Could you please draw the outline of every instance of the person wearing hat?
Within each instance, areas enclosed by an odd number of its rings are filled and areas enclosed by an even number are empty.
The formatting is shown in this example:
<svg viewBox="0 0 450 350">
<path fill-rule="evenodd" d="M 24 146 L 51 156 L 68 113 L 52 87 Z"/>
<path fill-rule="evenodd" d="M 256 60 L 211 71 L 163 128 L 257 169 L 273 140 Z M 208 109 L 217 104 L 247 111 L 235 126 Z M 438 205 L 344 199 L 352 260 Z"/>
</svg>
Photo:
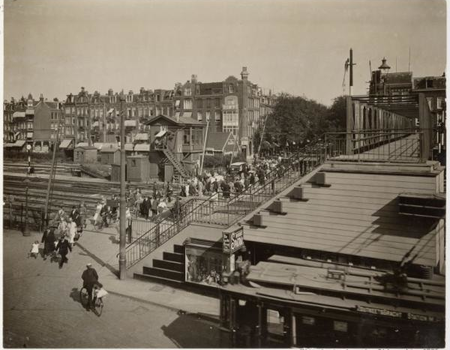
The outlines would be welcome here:
<svg viewBox="0 0 450 350">
<path fill-rule="evenodd" d="M 87 263 L 86 268 L 82 275 L 83 285 L 87 290 L 88 291 L 89 301 L 89 306 L 92 306 L 93 302 L 92 293 L 93 295 L 93 289 L 95 285 L 101 285 L 98 280 L 98 275 L 95 269 L 93 268 L 91 263 Z"/>
<path fill-rule="evenodd" d="M 46 260 L 48 255 L 52 256 L 54 255 L 56 238 L 55 233 L 56 225 L 50 225 L 44 232 L 42 238 L 41 243 L 44 243 L 43 257 L 45 261 Z"/>
</svg>

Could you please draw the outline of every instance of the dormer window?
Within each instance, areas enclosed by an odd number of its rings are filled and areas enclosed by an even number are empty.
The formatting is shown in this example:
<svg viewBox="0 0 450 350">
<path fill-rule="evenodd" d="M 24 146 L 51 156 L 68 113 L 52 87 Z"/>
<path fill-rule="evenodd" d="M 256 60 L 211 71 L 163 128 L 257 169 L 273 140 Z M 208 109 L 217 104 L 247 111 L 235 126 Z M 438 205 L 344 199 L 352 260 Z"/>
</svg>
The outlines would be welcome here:
<svg viewBox="0 0 450 350">
<path fill-rule="evenodd" d="M 186 88 L 184 90 L 184 95 L 187 96 L 191 96 L 192 92 L 190 87 Z"/>
</svg>

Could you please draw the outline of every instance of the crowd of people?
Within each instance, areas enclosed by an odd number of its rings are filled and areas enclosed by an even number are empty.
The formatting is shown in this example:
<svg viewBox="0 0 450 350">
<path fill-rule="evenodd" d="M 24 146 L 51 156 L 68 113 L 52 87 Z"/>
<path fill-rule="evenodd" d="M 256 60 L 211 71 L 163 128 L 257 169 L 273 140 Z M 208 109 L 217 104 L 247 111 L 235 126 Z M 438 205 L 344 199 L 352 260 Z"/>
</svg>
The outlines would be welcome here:
<svg viewBox="0 0 450 350">
<path fill-rule="evenodd" d="M 82 236 L 84 227 L 86 229 L 86 222 L 87 208 L 83 201 L 77 206 L 73 206 L 71 211 L 67 213 L 62 209 L 59 210 L 47 229 L 44 232 L 41 241 L 43 245 L 42 255 L 44 260 L 50 257 L 50 261 L 59 260 L 59 267 L 62 268 L 64 264 L 68 262 L 67 256 L 72 249 L 76 241 Z M 37 258 L 39 251 L 39 241 L 32 244 L 29 257 Z"/>
<path fill-rule="evenodd" d="M 211 171 L 205 172 L 201 175 L 193 177 L 187 180 L 186 184 L 181 185 L 180 196 L 185 198 L 195 196 L 208 196 L 212 198 L 219 197 L 227 199 L 240 194 L 250 188 L 256 189 L 266 185 L 267 180 L 273 180 L 277 177 L 283 176 L 287 166 L 282 156 L 271 159 L 260 159 L 252 164 L 242 163 L 238 169 L 228 168 L 226 172 Z"/>
</svg>

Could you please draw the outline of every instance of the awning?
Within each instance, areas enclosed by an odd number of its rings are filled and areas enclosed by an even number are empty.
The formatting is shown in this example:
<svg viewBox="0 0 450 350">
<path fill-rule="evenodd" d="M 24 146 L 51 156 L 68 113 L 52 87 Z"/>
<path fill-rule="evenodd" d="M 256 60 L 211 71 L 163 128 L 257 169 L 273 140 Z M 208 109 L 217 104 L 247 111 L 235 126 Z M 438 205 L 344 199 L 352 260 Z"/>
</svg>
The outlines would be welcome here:
<svg viewBox="0 0 450 350">
<path fill-rule="evenodd" d="M 10 148 L 15 146 L 15 143 L 7 143 L 4 145 L 5 146 L 3 147 Z"/>
<path fill-rule="evenodd" d="M 25 112 L 14 112 L 13 117 L 13 118 L 17 118 L 21 117 L 24 118 L 25 116 Z"/>
<path fill-rule="evenodd" d="M 133 151 L 133 149 L 134 145 L 131 143 L 126 143 L 125 146 L 125 151 Z"/>
<path fill-rule="evenodd" d="M 64 139 L 61 143 L 59 147 L 61 149 L 65 149 L 69 148 L 69 147 L 71 144 L 73 140 L 74 139 Z"/>
<path fill-rule="evenodd" d="M 25 113 L 27 115 L 34 115 L 34 109 L 27 109 Z"/>
<path fill-rule="evenodd" d="M 97 121 L 95 121 L 92 125 L 92 127 L 98 127 L 99 126 L 99 122 Z"/>
<path fill-rule="evenodd" d="M 114 110 L 113 108 L 109 110 L 108 109 L 107 114 L 111 114 Z"/>
<path fill-rule="evenodd" d="M 87 147 L 88 145 L 88 143 L 86 142 L 81 142 L 76 145 L 77 149 L 79 147 Z"/>
<path fill-rule="evenodd" d="M 134 151 L 142 151 L 149 152 L 150 150 L 150 145 L 148 144 L 136 144 L 134 148 Z"/>
<path fill-rule="evenodd" d="M 22 147 L 24 146 L 26 141 L 24 140 L 17 140 L 14 144 L 13 148 L 14 147 Z"/>
<path fill-rule="evenodd" d="M 33 132 L 27 132 L 27 138 L 33 138 Z"/>
<path fill-rule="evenodd" d="M 135 137 L 134 141 L 148 141 L 148 134 L 146 133 L 138 133 Z"/>
<path fill-rule="evenodd" d="M 99 143 L 94 143 L 94 148 L 95 146 L 98 150 L 102 150 L 101 149 L 103 145 L 103 143 L 97 142 Z"/>
<path fill-rule="evenodd" d="M 155 137 L 161 137 L 165 135 L 167 131 L 166 130 L 162 130 L 156 134 Z"/>
<path fill-rule="evenodd" d="M 20 130 L 18 133 L 17 131 L 14 135 L 14 138 L 18 138 L 16 137 L 20 134 Z"/>
<path fill-rule="evenodd" d="M 135 127 L 136 125 L 136 120 L 125 120 L 124 125 L 126 127 Z"/>
<path fill-rule="evenodd" d="M 184 111 L 182 117 L 189 118 L 193 117 L 192 116 L 192 112 L 190 111 Z"/>
</svg>

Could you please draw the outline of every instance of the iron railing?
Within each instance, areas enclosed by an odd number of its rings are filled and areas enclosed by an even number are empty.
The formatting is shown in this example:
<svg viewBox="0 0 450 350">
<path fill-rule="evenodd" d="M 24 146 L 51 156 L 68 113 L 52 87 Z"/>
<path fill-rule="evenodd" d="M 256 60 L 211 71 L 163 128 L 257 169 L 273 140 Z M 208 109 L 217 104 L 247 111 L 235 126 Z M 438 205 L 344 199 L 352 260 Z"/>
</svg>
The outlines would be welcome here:
<svg viewBox="0 0 450 350">
<path fill-rule="evenodd" d="M 422 141 L 423 133 L 415 130 L 364 130 L 356 132 L 349 132 L 327 133 L 325 139 L 327 159 L 330 160 L 363 162 L 368 161 L 391 162 L 402 162 L 417 163 L 423 160 L 422 149 Z"/>
<path fill-rule="evenodd" d="M 233 195 L 229 198 L 220 198 L 216 195 L 204 200 L 194 198 L 185 203 L 172 217 L 172 223 L 168 224 L 167 219 L 156 223 L 154 227 L 139 237 L 126 247 L 126 266 L 130 268 L 177 234 L 193 222 L 200 222 L 225 226 L 229 226 L 255 209 L 260 205 L 269 200 L 308 173 L 317 166 L 323 163 L 326 158 L 326 152 L 323 142 L 318 142 L 307 146 L 287 159 L 282 167 L 273 170 L 266 175 L 265 183 L 250 187 L 242 193 Z"/>
</svg>

